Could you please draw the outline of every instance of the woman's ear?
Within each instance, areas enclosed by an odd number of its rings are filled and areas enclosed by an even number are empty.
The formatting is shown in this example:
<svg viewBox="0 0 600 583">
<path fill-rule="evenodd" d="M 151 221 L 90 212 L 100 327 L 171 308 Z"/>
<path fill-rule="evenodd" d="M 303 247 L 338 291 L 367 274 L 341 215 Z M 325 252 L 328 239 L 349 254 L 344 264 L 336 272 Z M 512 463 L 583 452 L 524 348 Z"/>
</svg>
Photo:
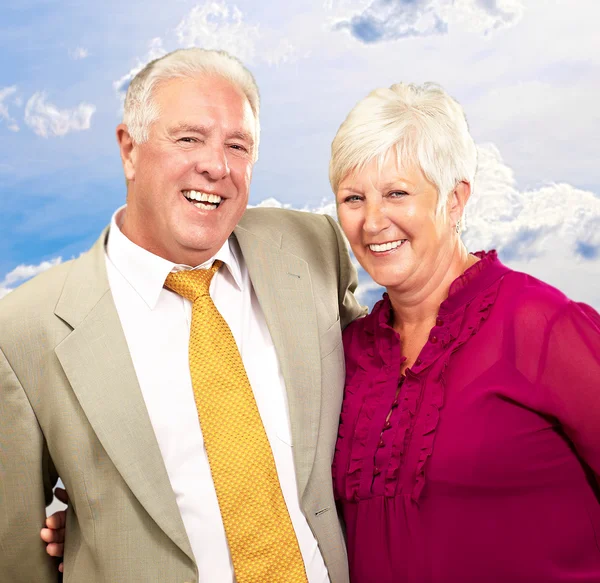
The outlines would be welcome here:
<svg viewBox="0 0 600 583">
<path fill-rule="evenodd" d="M 461 180 L 449 194 L 447 204 L 447 210 L 450 223 L 454 226 L 456 225 L 463 215 L 464 209 L 471 193 L 471 186 L 469 182 Z"/>
</svg>

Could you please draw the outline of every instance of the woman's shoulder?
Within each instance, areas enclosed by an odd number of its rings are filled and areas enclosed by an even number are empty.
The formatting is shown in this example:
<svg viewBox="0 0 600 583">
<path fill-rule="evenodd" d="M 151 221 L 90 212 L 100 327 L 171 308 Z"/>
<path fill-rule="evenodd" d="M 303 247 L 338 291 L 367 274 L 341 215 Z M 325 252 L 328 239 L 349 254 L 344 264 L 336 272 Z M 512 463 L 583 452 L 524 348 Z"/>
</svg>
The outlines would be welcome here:
<svg viewBox="0 0 600 583">
<path fill-rule="evenodd" d="M 565 293 L 553 286 L 527 273 L 513 270 L 509 270 L 505 276 L 500 290 L 501 294 L 511 297 L 515 306 L 527 309 L 534 309 L 551 312 L 562 309 L 570 300 Z"/>
<path fill-rule="evenodd" d="M 531 332 L 542 329 L 549 331 L 557 321 L 583 318 L 584 322 L 588 321 L 592 326 L 600 328 L 600 314 L 590 306 L 584 303 L 575 301 L 557 288 L 533 276 L 523 272 L 509 270 L 503 279 L 499 292 L 498 300 L 504 306 L 505 315 L 513 318 L 520 328 L 527 329 Z"/>
</svg>

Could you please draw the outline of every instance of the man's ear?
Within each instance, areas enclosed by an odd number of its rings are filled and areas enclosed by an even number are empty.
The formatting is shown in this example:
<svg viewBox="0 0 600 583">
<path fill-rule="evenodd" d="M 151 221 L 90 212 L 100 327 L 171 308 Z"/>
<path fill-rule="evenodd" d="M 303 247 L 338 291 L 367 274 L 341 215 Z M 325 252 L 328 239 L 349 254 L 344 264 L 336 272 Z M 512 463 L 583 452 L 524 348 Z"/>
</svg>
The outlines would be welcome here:
<svg viewBox="0 0 600 583">
<path fill-rule="evenodd" d="M 125 124 L 118 124 L 116 131 L 116 135 L 125 176 L 126 180 L 129 181 L 134 180 L 135 178 L 136 146 Z"/>
<path fill-rule="evenodd" d="M 448 195 L 447 208 L 449 219 L 452 225 L 456 225 L 458 221 L 463 215 L 464 209 L 471 193 L 471 186 L 469 182 L 465 181 L 460 181 Z"/>
</svg>

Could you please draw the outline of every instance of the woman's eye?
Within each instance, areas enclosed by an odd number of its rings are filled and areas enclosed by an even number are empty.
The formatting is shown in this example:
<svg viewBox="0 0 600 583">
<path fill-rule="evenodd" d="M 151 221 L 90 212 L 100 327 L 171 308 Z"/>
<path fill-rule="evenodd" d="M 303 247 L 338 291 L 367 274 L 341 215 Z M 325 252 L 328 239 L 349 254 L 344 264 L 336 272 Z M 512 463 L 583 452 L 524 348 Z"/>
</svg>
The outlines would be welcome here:
<svg viewBox="0 0 600 583">
<path fill-rule="evenodd" d="M 361 199 L 361 197 L 357 195 L 350 195 L 344 199 L 344 202 L 351 203 L 355 202 L 359 202 Z"/>
<path fill-rule="evenodd" d="M 407 193 L 403 191 L 394 191 L 389 193 L 389 196 L 393 198 L 401 198 L 407 195 Z"/>
</svg>

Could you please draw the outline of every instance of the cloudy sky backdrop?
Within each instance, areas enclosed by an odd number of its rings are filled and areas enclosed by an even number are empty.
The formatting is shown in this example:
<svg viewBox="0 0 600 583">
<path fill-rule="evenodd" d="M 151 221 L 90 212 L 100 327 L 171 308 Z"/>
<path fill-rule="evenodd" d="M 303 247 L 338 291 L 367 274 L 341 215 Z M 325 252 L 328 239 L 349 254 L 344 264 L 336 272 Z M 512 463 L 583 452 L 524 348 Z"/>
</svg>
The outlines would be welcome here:
<svg viewBox="0 0 600 583">
<path fill-rule="evenodd" d="M 251 193 L 251 203 L 335 213 L 326 174 L 330 142 L 348 110 L 372 89 L 401 81 L 437 81 L 464 106 L 479 152 L 479 174 L 468 210 L 466 240 L 471 250 L 496 247 L 505 263 L 549 281 L 574 298 L 600 308 L 600 166 L 598 158 L 600 127 L 600 39 L 597 28 L 600 6 L 597 0 L 303 0 L 270 3 L 265 0 L 218 0 L 214 2 L 138 0 L 86 3 L 69 0 L 4 0 L 0 5 L 0 171 L 0 297 L 37 272 L 86 251 L 126 196 L 114 134 L 128 80 L 149 60 L 177 47 L 223 48 L 240 57 L 253 71 L 261 88 L 263 137 Z M 370 305 L 380 294 L 361 273 L 361 297 Z"/>
</svg>

